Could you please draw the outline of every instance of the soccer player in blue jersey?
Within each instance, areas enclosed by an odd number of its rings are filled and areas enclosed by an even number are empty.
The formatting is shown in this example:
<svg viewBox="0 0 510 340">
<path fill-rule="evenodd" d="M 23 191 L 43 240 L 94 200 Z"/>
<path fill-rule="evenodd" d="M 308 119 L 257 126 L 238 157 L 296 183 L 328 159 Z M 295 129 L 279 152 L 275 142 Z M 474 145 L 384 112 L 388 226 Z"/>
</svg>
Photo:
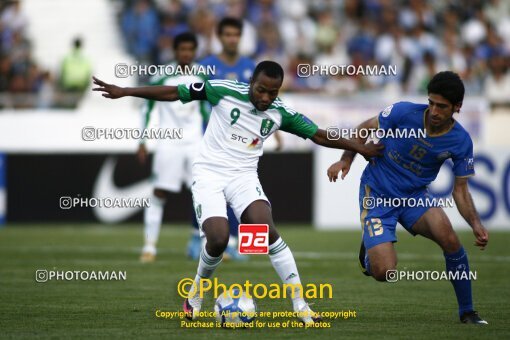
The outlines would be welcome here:
<svg viewBox="0 0 510 340">
<path fill-rule="evenodd" d="M 488 243 L 488 232 L 481 222 L 468 188 L 468 178 L 474 175 L 473 146 L 471 138 L 464 128 L 453 118 L 453 114 L 460 111 L 464 95 L 464 85 L 458 75 L 448 70 L 435 75 L 428 85 L 428 105 L 400 102 L 387 107 L 377 116 L 362 123 L 357 129 L 381 129 L 385 130 L 426 129 L 426 138 L 390 138 L 389 133 L 379 141 L 385 145 L 383 157 L 372 160 L 366 167 L 362 175 L 359 194 L 362 229 L 362 241 L 359 258 L 364 274 L 373 276 L 377 281 L 387 281 L 387 272 L 396 270 L 397 258 L 393 243 L 397 241 L 396 234 L 396 225 L 398 221 L 411 235 L 421 235 L 434 241 L 440 246 L 444 254 L 447 271 L 452 274 L 456 272 L 459 279 L 451 279 L 458 302 L 460 319 L 462 323 L 487 324 L 473 308 L 471 284 L 469 278 L 469 268 L 468 257 L 443 209 L 437 206 L 428 207 L 424 204 L 413 207 L 397 206 L 373 206 L 373 202 L 389 201 L 394 198 L 405 199 L 414 198 L 416 202 L 426 202 L 430 196 L 426 187 L 435 179 L 444 161 L 450 158 L 453 162 L 453 171 L 456 177 L 452 194 L 459 212 L 472 228 L 475 238 L 475 245 L 483 250 Z M 346 176 L 355 157 L 355 153 L 346 150 L 339 161 L 330 166 L 328 173 L 329 181 L 336 181 L 341 170 L 343 180 Z M 358 142 L 365 143 L 366 139 L 357 138 Z M 367 199 L 373 200 L 367 207 Z"/>
<path fill-rule="evenodd" d="M 253 60 L 239 54 L 239 44 L 241 39 L 243 26 L 242 21 L 234 18 L 226 17 L 219 22 L 217 29 L 217 34 L 222 46 L 222 52 L 217 55 L 213 54 L 204 58 L 200 63 L 205 66 L 215 66 L 215 73 L 209 78 L 214 79 L 223 79 L 236 80 L 240 82 L 249 83 L 250 79 L 255 68 L 255 64 Z"/>
</svg>

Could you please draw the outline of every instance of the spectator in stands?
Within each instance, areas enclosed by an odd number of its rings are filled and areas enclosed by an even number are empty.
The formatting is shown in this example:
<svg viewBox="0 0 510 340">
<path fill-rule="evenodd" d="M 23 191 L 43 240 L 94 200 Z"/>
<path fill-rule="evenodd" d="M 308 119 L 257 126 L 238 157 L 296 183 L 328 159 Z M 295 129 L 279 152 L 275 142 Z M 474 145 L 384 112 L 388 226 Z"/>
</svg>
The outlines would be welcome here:
<svg viewBox="0 0 510 340">
<path fill-rule="evenodd" d="M 374 58 L 376 38 L 375 32 L 375 28 L 372 22 L 368 19 L 364 19 L 359 27 L 359 31 L 357 33 L 347 44 L 348 52 L 351 57 L 351 62 L 356 65 L 372 63 L 371 62 Z"/>
<path fill-rule="evenodd" d="M 314 60 L 312 57 L 305 54 L 300 53 L 291 58 L 289 62 L 289 66 L 285 73 L 285 77 L 289 77 L 290 83 L 288 89 L 289 91 L 300 92 L 317 92 L 323 89 L 325 79 L 318 74 L 310 74 L 312 73 L 307 71 L 310 69 L 304 68 L 300 70 L 298 76 L 298 65 L 310 65 L 314 64 Z"/>
<path fill-rule="evenodd" d="M 189 27 L 185 23 L 180 23 L 177 17 L 172 14 L 166 14 L 163 18 L 160 33 L 158 40 L 158 45 L 157 62 L 160 64 L 166 64 L 173 60 L 174 58 L 173 39 L 179 34 L 189 31 Z"/>
<path fill-rule="evenodd" d="M 4 10 L 1 16 L 0 21 L 4 27 L 15 32 L 21 32 L 23 33 L 26 28 L 28 24 L 28 20 L 26 16 L 22 11 L 20 1 L 14 0 L 16 1 L 11 1 L 7 2 L 7 5 Z"/>
<path fill-rule="evenodd" d="M 247 12 L 247 16 L 248 20 L 261 28 L 263 23 L 277 23 L 280 16 L 274 0 L 256 0 L 249 3 Z"/>
<path fill-rule="evenodd" d="M 510 74 L 508 66 L 509 64 L 509 56 L 498 55 L 492 57 L 489 61 L 490 74 L 485 82 L 484 89 L 484 93 L 492 106 L 510 106 Z"/>
<path fill-rule="evenodd" d="M 221 51 L 220 44 L 214 33 L 217 18 L 231 16 L 242 19 L 244 28 L 243 37 L 253 46 L 248 48 L 241 41 L 241 54 L 253 56 L 255 60 L 270 59 L 276 60 L 289 70 L 289 76 L 285 80 L 287 89 L 297 91 L 314 91 L 324 86 L 324 80 L 333 88 L 332 93 L 349 93 L 366 89 L 384 89 L 390 87 L 399 92 L 417 93 L 420 83 L 431 68 L 439 70 L 451 69 L 461 74 L 468 92 L 472 94 L 481 94 L 489 71 L 488 64 L 493 56 L 510 51 L 510 2 L 503 0 L 460 0 L 444 2 L 433 2 L 425 0 L 319 0 L 315 1 L 297 0 L 183 0 L 152 0 L 157 3 L 162 19 L 157 56 L 160 63 L 170 59 L 171 31 L 187 25 L 198 36 L 199 44 L 197 54 L 199 58 Z M 319 77 L 303 78 L 296 77 L 296 65 L 302 61 L 331 64 L 376 65 L 397 65 L 397 76 L 378 77 L 331 77 L 325 80 Z M 155 9 L 149 0 L 124 0 L 127 6 L 134 2 L 136 7 L 145 7 L 145 13 Z M 255 29 L 252 37 L 249 31 L 251 27 Z M 130 52 L 139 60 L 138 53 Z M 144 32 L 144 37 L 154 36 Z"/>
<path fill-rule="evenodd" d="M 151 63 L 155 62 L 154 58 L 157 41 L 159 34 L 159 22 L 157 13 L 148 0 L 137 0 L 133 7 L 127 9 L 122 16 L 122 29 L 127 41 L 128 50 L 142 63 Z"/>
<path fill-rule="evenodd" d="M 162 13 L 162 15 L 166 17 L 168 16 L 174 18 L 178 23 L 185 24 L 187 20 L 189 15 L 190 9 L 183 1 L 179 0 L 159 0 L 158 3 L 158 8 Z"/>
<path fill-rule="evenodd" d="M 467 63 L 460 47 L 460 40 L 458 35 L 456 31 L 450 28 L 444 30 L 442 43 L 443 43 L 440 53 L 440 57 L 444 63 L 446 69 L 454 71 L 462 76 L 466 72 Z"/>
<path fill-rule="evenodd" d="M 288 57 L 283 47 L 283 43 L 279 32 L 278 27 L 274 22 L 268 21 L 262 23 L 259 25 L 258 32 L 259 40 L 257 48 L 257 62 L 265 60 L 272 60 L 279 63 L 284 69 L 288 66 Z M 284 78 L 284 84 L 287 80 L 287 78 Z"/>
<path fill-rule="evenodd" d="M 9 81 L 11 66 L 11 60 L 9 56 L 10 55 L 4 54 L 0 56 L 0 92 L 6 92 L 9 87 Z"/>
<path fill-rule="evenodd" d="M 210 11 L 205 8 L 198 8 L 190 14 L 189 24 L 192 31 L 196 34 L 198 42 L 197 58 L 200 59 L 209 55 L 212 54 L 212 40 L 215 33 L 216 19 L 215 15 Z"/>
<path fill-rule="evenodd" d="M 50 73 L 46 71 L 41 74 L 40 81 L 39 89 L 37 99 L 37 108 L 42 109 L 48 109 L 54 105 L 55 95 L 55 89 L 52 77 Z"/>
<path fill-rule="evenodd" d="M 278 21 L 279 29 L 282 36 L 286 38 L 283 40 L 286 53 L 291 56 L 295 56 L 300 53 L 312 56 L 316 51 L 314 41 L 316 34 L 316 24 L 308 15 L 308 2 L 304 0 L 293 0 L 291 5 L 289 5 L 289 1 L 283 0 L 278 0 L 278 8 L 282 16 Z"/>
</svg>

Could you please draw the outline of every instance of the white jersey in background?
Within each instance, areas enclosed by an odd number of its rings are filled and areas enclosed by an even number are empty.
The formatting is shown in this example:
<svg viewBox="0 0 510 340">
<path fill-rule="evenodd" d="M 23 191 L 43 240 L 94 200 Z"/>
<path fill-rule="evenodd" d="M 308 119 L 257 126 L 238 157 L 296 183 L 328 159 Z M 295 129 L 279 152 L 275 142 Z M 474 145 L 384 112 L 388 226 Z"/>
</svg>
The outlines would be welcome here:
<svg viewBox="0 0 510 340">
<path fill-rule="evenodd" d="M 143 129 L 147 128 L 149 124 L 151 114 L 155 109 L 159 115 L 159 124 L 158 128 L 165 129 L 183 128 L 183 139 L 162 139 L 158 140 L 158 144 L 170 144 L 177 145 L 199 143 L 203 134 L 202 130 L 204 118 L 200 105 L 198 101 L 185 105 L 179 102 L 164 102 L 160 101 L 146 100 L 142 109 Z M 151 81 L 150 85 L 156 85 L 177 86 L 180 84 L 190 84 L 204 81 L 204 78 L 192 75 L 186 75 L 182 76 L 169 76 L 159 77 Z"/>
<path fill-rule="evenodd" d="M 191 181 L 192 164 L 195 157 L 201 140 L 203 135 L 203 127 L 204 117 L 200 102 L 198 101 L 185 105 L 179 102 L 163 102 L 148 100 L 145 103 L 142 111 L 143 127 L 144 129 L 148 127 L 151 114 L 156 110 L 159 115 L 159 124 L 157 128 L 162 129 L 182 129 L 182 139 L 175 138 L 171 139 L 158 139 L 155 151 L 152 170 L 152 175 L 153 183 L 155 188 L 167 190 L 173 192 L 179 192 L 183 183 L 190 187 Z M 150 85 L 159 85 L 176 86 L 180 84 L 190 84 L 204 81 L 203 77 L 192 75 L 161 76 L 151 81 Z"/>
</svg>

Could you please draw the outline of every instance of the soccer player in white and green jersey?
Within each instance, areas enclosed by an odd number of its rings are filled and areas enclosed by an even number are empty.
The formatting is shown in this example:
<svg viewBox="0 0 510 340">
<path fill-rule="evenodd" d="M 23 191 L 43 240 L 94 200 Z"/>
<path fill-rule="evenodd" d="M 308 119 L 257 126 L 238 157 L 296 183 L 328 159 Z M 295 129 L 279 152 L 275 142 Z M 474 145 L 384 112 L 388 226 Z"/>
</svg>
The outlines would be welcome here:
<svg viewBox="0 0 510 340">
<path fill-rule="evenodd" d="M 214 80 L 189 85 L 124 88 L 108 84 L 94 77 L 95 91 L 102 91 L 104 97 L 113 99 L 129 96 L 165 101 L 173 101 L 180 100 L 185 103 L 195 100 L 208 100 L 213 106 L 208 127 L 201 143 L 199 152 L 193 164 L 193 177 L 192 194 L 199 224 L 206 235 L 206 244 L 202 251 L 195 280 L 198 288 L 201 278 L 210 278 L 220 262 L 229 239 L 229 228 L 226 212 L 227 203 L 232 207 L 238 219 L 245 224 L 269 224 L 269 256 L 272 264 L 283 283 L 299 287 L 301 281 L 293 255 L 274 227 L 270 204 L 259 181 L 257 171 L 258 161 L 263 151 L 262 146 L 264 141 L 278 129 L 305 138 L 309 138 L 316 144 L 328 147 L 355 151 L 368 158 L 380 155 L 383 146 L 372 144 L 357 144 L 346 139 L 328 140 L 326 132 L 303 115 L 285 106 L 277 96 L 283 80 L 284 74 L 280 65 L 271 61 L 263 61 L 257 65 L 249 84 L 225 80 Z M 294 311 L 299 313 L 303 322 L 308 324 L 316 321 L 314 314 L 299 292 L 291 293 Z M 195 319 L 199 314 L 202 303 L 201 293 L 191 289 L 189 296 L 184 302 L 184 309 L 188 317 Z"/>
<path fill-rule="evenodd" d="M 185 132 L 182 139 L 172 140 L 159 139 L 154 154 L 151 179 L 154 189 L 151 199 L 151 205 L 144 210 L 144 245 L 140 259 L 143 263 L 155 261 L 157 252 L 156 247 L 162 222 L 165 204 L 170 193 L 180 192 L 183 183 L 190 189 L 192 182 L 191 172 L 193 160 L 198 151 L 198 147 L 203 134 L 203 125 L 207 120 L 208 113 L 198 101 L 187 105 L 177 102 L 159 102 L 148 99 L 143 107 L 143 130 L 148 127 L 151 115 L 155 111 L 159 113 L 159 127 L 163 129 L 181 128 Z M 184 32 L 174 37 L 173 46 L 175 57 L 175 62 L 173 66 L 182 70 L 191 69 L 199 65 L 194 63 L 197 45 L 197 40 L 194 34 L 189 32 Z M 180 84 L 190 84 L 206 80 L 205 74 L 187 74 L 183 72 L 177 72 L 172 75 L 158 75 L 151 80 L 151 85 L 159 85 L 176 86 Z M 140 163 L 146 163 L 148 153 L 145 144 L 145 140 L 141 139 L 137 154 Z M 197 226 L 198 233 L 198 226 L 194 218 L 192 223 Z"/>
</svg>

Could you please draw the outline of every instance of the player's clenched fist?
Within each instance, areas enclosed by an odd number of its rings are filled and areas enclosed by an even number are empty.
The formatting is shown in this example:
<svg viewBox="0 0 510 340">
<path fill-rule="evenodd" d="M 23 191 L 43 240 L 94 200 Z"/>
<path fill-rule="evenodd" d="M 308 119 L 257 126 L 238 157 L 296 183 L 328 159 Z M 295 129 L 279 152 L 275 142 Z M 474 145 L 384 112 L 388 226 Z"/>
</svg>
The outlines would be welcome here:
<svg viewBox="0 0 510 340">
<path fill-rule="evenodd" d="M 368 142 L 370 143 L 364 144 L 362 146 L 362 150 L 358 152 L 363 155 L 368 162 L 372 157 L 377 157 L 382 156 L 382 150 L 384 149 L 384 145 L 382 144 L 376 144 L 372 142 Z"/>
</svg>

